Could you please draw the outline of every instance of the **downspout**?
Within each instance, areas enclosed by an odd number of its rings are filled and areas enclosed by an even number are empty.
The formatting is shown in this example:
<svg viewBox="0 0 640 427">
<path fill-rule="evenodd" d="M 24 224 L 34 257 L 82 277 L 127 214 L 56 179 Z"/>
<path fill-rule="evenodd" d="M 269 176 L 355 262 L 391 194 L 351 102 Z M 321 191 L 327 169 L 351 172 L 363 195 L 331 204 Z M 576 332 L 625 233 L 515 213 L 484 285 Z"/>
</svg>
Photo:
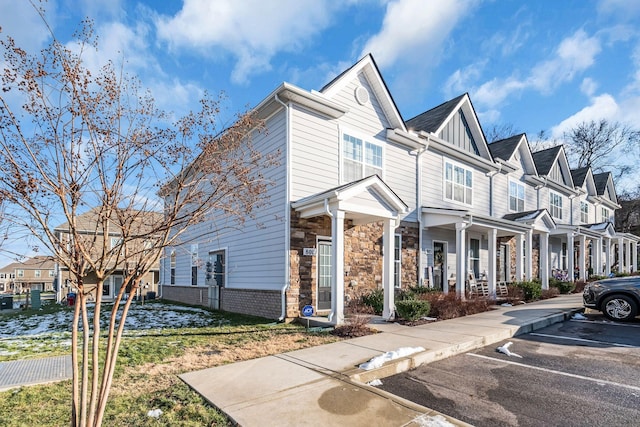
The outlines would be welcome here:
<svg viewBox="0 0 640 427">
<path fill-rule="evenodd" d="M 331 218 L 333 218 L 333 215 L 330 210 L 328 204 L 328 200 L 326 197 L 324 200 L 324 205 L 325 213 Z M 335 312 L 333 309 L 333 303 L 332 305 L 332 309 L 329 315 L 328 316 L 328 321 L 331 322 L 335 314 Z"/>
<path fill-rule="evenodd" d="M 274 96 L 274 100 L 283 106 L 285 110 L 286 130 L 285 138 L 286 160 L 285 171 L 286 175 L 285 184 L 285 201 L 284 205 L 285 225 L 285 242 L 284 283 L 281 289 L 281 315 L 278 319 L 278 323 L 286 320 L 287 311 L 286 296 L 286 292 L 290 287 L 290 230 L 291 225 L 290 204 L 290 167 L 291 151 L 290 142 L 291 128 L 290 111 L 288 105 L 281 101 L 277 93 Z"/>
<path fill-rule="evenodd" d="M 422 209 L 422 177 L 421 156 L 426 151 L 426 147 L 419 149 L 416 155 L 417 192 L 416 197 L 416 205 L 419 233 L 419 245 L 418 268 L 419 274 L 418 276 L 419 282 L 420 287 L 424 282 L 423 251 L 423 224 L 421 207 Z"/>
</svg>

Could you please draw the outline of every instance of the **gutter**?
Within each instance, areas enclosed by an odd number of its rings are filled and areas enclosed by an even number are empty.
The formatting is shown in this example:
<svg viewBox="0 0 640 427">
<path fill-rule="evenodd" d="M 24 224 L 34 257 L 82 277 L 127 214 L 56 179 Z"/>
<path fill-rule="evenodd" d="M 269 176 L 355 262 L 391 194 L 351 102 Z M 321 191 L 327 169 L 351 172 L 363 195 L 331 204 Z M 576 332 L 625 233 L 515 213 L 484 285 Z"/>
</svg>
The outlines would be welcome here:
<svg viewBox="0 0 640 427">
<path fill-rule="evenodd" d="M 283 106 L 285 110 L 286 126 L 285 146 L 286 146 L 286 161 L 285 171 L 286 175 L 285 184 L 285 201 L 284 205 L 285 213 L 285 244 L 284 277 L 284 283 L 281 289 L 281 315 L 278 319 L 279 322 L 285 321 L 287 315 L 286 292 L 290 287 L 290 236 L 291 218 L 289 200 L 290 202 L 290 167 L 289 169 L 291 155 L 290 144 L 291 127 L 290 112 L 288 105 L 281 101 L 277 92 L 274 95 L 274 100 Z"/>
</svg>

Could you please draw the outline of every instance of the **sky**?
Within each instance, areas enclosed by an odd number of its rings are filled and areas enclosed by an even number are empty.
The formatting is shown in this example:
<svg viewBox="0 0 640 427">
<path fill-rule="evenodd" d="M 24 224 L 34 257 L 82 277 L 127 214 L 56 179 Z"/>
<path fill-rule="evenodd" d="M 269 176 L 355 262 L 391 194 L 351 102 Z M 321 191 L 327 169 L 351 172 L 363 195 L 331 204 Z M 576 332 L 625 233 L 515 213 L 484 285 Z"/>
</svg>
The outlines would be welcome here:
<svg viewBox="0 0 640 427">
<path fill-rule="evenodd" d="M 409 119 L 467 91 L 486 134 L 492 127 L 509 126 L 516 132 L 525 132 L 532 142 L 542 130 L 550 140 L 560 140 L 566 131 L 585 121 L 604 119 L 640 128 L 640 14 L 639 0 L 268 0 L 52 0 L 43 4 L 49 26 L 59 39 L 66 42 L 84 17 L 93 18 L 99 39 L 99 51 L 86 53 L 87 65 L 97 68 L 109 58 L 121 64 L 151 90 L 160 106 L 179 115 L 197 107 L 197 101 L 205 91 L 226 94 L 226 121 L 231 121 L 235 113 L 256 105 L 284 81 L 308 90 L 317 90 L 368 53 L 372 54 L 404 120 Z M 0 0 L 0 28 L 27 49 L 40 50 L 49 39 L 48 31 L 28 0 Z M 617 184 L 618 191 L 639 182 L 637 174 Z"/>
</svg>

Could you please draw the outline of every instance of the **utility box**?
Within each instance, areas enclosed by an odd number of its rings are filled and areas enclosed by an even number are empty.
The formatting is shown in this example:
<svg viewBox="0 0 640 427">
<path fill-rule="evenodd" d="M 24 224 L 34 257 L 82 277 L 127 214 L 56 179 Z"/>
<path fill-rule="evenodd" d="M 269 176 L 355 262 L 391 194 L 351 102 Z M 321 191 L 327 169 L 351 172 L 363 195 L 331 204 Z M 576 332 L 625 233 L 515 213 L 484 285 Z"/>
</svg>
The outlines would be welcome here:
<svg viewBox="0 0 640 427">
<path fill-rule="evenodd" d="M 31 305 L 33 309 L 40 309 L 41 307 L 41 291 L 39 290 L 32 290 L 31 293 Z"/>
<path fill-rule="evenodd" d="M 0 309 L 4 310 L 5 309 L 13 309 L 13 296 L 1 296 L 0 299 Z"/>
</svg>

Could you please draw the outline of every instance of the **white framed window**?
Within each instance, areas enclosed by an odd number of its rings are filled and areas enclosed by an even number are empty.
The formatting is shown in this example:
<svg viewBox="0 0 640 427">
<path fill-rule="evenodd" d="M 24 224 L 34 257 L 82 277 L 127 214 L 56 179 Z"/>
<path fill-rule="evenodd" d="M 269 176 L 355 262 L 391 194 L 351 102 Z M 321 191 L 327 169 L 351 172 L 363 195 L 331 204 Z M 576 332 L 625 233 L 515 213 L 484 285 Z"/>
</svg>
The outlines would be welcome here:
<svg viewBox="0 0 640 427">
<path fill-rule="evenodd" d="M 343 146 L 342 155 L 343 159 L 342 164 L 342 174 L 343 182 L 351 182 L 375 174 L 382 178 L 383 170 L 383 146 L 371 140 L 366 140 L 345 132 L 342 137 L 342 142 Z"/>
<path fill-rule="evenodd" d="M 402 239 L 400 234 L 396 234 L 394 240 L 394 284 L 395 288 L 401 288 L 401 266 L 402 258 L 401 260 L 402 244 Z"/>
<path fill-rule="evenodd" d="M 469 241 L 469 251 L 468 249 L 469 257 L 469 269 L 473 274 L 474 278 L 480 278 L 480 240 L 472 237 Z"/>
<path fill-rule="evenodd" d="M 170 283 L 171 285 L 175 285 L 176 281 L 176 255 L 175 250 L 171 250 L 170 261 Z"/>
<path fill-rule="evenodd" d="M 602 220 L 603 222 L 607 222 L 610 221 L 610 212 L 608 208 L 602 207 L 601 210 Z"/>
<path fill-rule="evenodd" d="M 53 270 L 49 270 L 49 274 L 48 272 L 49 277 L 55 277 L 55 271 Z"/>
<path fill-rule="evenodd" d="M 20 269 L 19 268 L 16 272 L 18 278 L 20 278 L 24 277 L 24 270 Z"/>
<path fill-rule="evenodd" d="M 568 251 L 567 244 L 568 243 L 564 242 L 561 245 L 561 269 L 565 271 L 567 271 L 568 267 Z"/>
<path fill-rule="evenodd" d="M 523 184 L 519 182 L 510 180 L 509 183 L 509 210 L 516 212 L 524 212 L 525 188 Z"/>
<path fill-rule="evenodd" d="M 589 204 L 583 201 L 581 202 L 580 203 L 580 211 L 581 219 L 580 219 L 582 223 L 588 223 L 589 221 Z"/>
<path fill-rule="evenodd" d="M 558 219 L 562 219 L 563 203 L 563 197 L 559 194 L 549 191 L 549 207 L 550 213 L 552 217 Z"/>
<path fill-rule="evenodd" d="M 465 167 L 448 162 L 445 162 L 445 199 L 471 205 L 472 203 L 473 179 L 473 172 Z"/>
<path fill-rule="evenodd" d="M 41 276 L 41 270 L 34 270 L 34 277 L 36 278 L 40 278 Z"/>
</svg>

